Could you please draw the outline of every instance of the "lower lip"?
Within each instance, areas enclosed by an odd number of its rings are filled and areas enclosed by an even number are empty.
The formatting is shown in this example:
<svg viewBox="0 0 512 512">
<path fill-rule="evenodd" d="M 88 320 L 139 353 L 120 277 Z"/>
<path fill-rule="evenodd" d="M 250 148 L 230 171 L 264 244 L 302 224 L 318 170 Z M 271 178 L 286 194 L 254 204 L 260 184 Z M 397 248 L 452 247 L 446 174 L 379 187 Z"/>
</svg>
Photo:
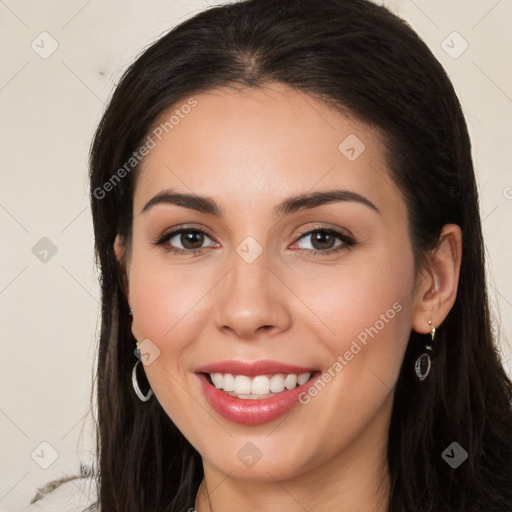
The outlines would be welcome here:
<svg viewBox="0 0 512 512">
<path fill-rule="evenodd" d="M 266 399 L 242 399 L 231 396 L 224 392 L 219 390 L 209 382 L 205 374 L 196 374 L 199 378 L 203 391 L 209 403 L 214 410 L 226 419 L 236 423 L 248 425 L 256 425 L 266 423 L 278 419 L 291 411 L 299 403 L 298 398 L 301 393 L 307 390 L 318 376 L 314 376 L 306 383 L 291 390 L 286 390 Z"/>
</svg>

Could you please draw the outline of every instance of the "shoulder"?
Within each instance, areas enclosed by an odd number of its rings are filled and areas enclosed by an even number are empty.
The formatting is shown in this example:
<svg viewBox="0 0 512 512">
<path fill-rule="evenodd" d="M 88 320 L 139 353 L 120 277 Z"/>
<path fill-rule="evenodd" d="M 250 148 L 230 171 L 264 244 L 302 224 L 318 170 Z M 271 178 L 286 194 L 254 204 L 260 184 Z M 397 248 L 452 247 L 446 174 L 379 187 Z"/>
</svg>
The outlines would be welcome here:
<svg viewBox="0 0 512 512">
<path fill-rule="evenodd" d="M 77 476 L 75 477 L 68 477 L 50 482 L 38 490 L 36 494 L 32 499 L 30 505 L 26 508 L 26 512 L 83 512 L 87 510 L 98 512 L 96 507 L 97 493 L 96 480 L 91 477 L 85 477 Z"/>
</svg>

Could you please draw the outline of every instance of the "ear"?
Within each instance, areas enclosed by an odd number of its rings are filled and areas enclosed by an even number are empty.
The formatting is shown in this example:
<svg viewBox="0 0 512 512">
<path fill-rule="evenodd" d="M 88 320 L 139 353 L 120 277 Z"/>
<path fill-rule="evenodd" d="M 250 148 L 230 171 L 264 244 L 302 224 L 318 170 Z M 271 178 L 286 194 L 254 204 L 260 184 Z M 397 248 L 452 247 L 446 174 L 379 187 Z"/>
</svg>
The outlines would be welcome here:
<svg viewBox="0 0 512 512">
<path fill-rule="evenodd" d="M 454 224 L 447 224 L 443 228 L 437 247 L 429 257 L 428 268 L 424 269 L 419 279 L 414 299 L 412 327 L 416 332 L 426 334 L 430 332 L 433 327 L 437 328 L 446 318 L 456 299 L 462 254 L 462 235 L 460 227 Z M 432 320 L 432 327 L 427 323 Z"/>
<path fill-rule="evenodd" d="M 114 242 L 114 252 L 121 269 L 123 286 L 125 294 L 129 304 L 129 283 L 127 267 L 126 249 L 125 238 L 118 234 L 117 235 Z"/>
</svg>

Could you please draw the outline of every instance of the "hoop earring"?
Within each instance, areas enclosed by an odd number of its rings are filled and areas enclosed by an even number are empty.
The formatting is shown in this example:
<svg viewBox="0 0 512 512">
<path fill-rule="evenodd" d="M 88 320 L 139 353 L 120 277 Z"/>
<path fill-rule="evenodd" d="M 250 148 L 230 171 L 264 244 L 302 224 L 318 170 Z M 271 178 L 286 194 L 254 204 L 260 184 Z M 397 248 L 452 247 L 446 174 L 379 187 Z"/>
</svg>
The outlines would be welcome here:
<svg viewBox="0 0 512 512">
<path fill-rule="evenodd" d="M 426 343 L 425 346 L 426 351 L 419 356 L 415 363 L 415 371 L 416 375 L 420 381 L 424 381 L 427 377 L 429 375 L 432 363 L 431 360 L 430 353 L 432 353 L 432 346 L 430 343 Z M 430 334 L 431 338 L 431 342 L 433 342 L 435 336 L 436 330 L 433 326 Z M 432 321 L 429 319 L 428 324 L 432 326 Z"/>
<path fill-rule="evenodd" d="M 132 373 L 132 383 L 135 393 L 139 399 L 143 402 L 146 402 L 152 397 L 153 393 L 152 389 L 150 388 L 147 394 L 145 396 L 142 392 L 139 386 L 137 378 L 137 366 L 139 365 L 140 361 L 141 360 L 137 360 L 133 368 Z"/>
</svg>

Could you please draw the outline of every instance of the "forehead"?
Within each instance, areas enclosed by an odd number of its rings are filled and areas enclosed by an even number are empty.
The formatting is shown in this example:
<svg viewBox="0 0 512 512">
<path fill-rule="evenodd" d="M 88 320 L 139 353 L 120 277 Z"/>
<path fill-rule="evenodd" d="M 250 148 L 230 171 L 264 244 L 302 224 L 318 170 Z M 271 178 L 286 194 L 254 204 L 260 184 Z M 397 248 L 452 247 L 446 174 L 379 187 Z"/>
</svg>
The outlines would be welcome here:
<svg viewBox="0 0 512 512">
<path fill-rule="evenodd" d="M 245 210 L 263 202 L 277 202 L 285 195 L 304 192 L 315 189 L 344 188 L 364 194 L 377 204 L 398 198 L 398 190 L 390 179 L 384 154 L 385 149 L 377 130 L 348 115 L 343 114 L 317 99 L 281 84 L 272 84 L 261 88 L 249 88 L 238 90 L 227 88 L 214 89 L 183 100 L 164 112 L 155 124 L 150 136 L 158 129 L 159 137 L 152 136 L 155 144 L 145 158 L 139 171 L 134 202 L 135 210 L 140 209 L 145 201 L 162 190 L 169 189 L 221 198 L 232 206 L 234 212 Z"/>
</svg>

